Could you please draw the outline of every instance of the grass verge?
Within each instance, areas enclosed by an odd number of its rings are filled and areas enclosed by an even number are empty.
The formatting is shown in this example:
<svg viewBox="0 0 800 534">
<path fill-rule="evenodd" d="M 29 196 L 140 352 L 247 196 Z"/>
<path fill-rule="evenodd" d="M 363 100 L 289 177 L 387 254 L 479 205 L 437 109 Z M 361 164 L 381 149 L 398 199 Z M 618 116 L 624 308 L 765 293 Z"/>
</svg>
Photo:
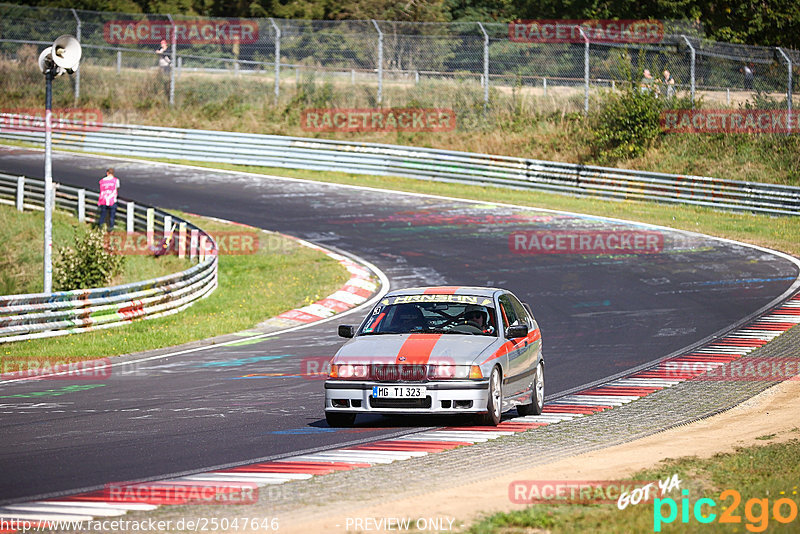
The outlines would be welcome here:
<svg viewBox="0 0 800 534">
<path fill-rule="evenodd" d="M 349 275 L 338 263 L 319 252 L 300 245 L 293 240 L 263 231 L 259 236 L 259 246 L 256 253 L 247 255 L 220 255 L 219 260 L 219 286 L 211 295 L 176 315 L 157 319 L 139 321 L 123 327 L 47 339 L 24 341 L 0 345 L 0 355 L 7 358 L 32 357 L 57 358 L 61 361 L 75 361 L 123 354 L 165 347 L 247 329 L 284 311 L 313 302 L 335 291 L 349 279 Z M 242 232 L 243 227 L 218 222 L 196 216 L 175 212 L 179 216 L 191 221 L 210 232 Z"/>
<path fill-rule="evenodd" d="M 508 534 L 542 532 L 583 534 L 587 532 L 607 533 L 690 532 L 797 532 L 800 521 L 797 510 L 800 506 L 800 491 L 797 486 L 800 475 L 800 439 L 785 442 L 737 449 L 734 453 L 719 454 L 707 459 L 688 457 L 666 460 L 654 468 L 636 473 L 629 481 L 666 480 L 676 473 L 681 481 L 680 488 L 689 492 L 685 497 L 677 488 L 664 496 L 675 500 L 677 515 L 671 522 L 655 521 L 655 517 L 669 517 L 669 504 L 658 505 L 656 501 L 627 506 L 624 510 L 619 510 L 616 503 L 568 504 L 545 503 L 532 505 L 524 510 L 495 514 L 473 524 L 467 532 L 471 534 Z M 717 504 L 713 509 L 706 502 L 697 509 L 705 517 L 716 516 L 708 524 L 698 521 L 694 511 L 700 498 L 710 499 Z M 780 501 L 777 516 L 794 519 L 784 524 L 776 518 L 775 509 L 781 498 L 789 501 Z M 738 503 L 733 492 L 725 494 L 725 490 L 734 490 L 741 497 Z M 684 508 L 688 514 L 684 523 L 682 513 Z M 732 522 L 724 522 L 727 513 Z M 688 506 L 681 500 L 686 497 Z"/>
<path fill-rule="evenodd" d="M 43 243 L 42 230 L 44 223 L 44 213 L 39 211 L 21 213 L 11 206 L 0 205 L 0 295 L 38 293 L 43 290 Z M 109 285 L 117 285 L 150 279 L 174 273 L 188 268 L 189 263 L 174 256 L 161 258 L 157 260 L 149 256 L 126 256 L 121 273 L 113 278 Z M 90 227 L 68 214 L 56 211 L 53 215 L 53 225 L 54 261 L 58 248 L 68 244 L 74 245 L 76 237 L 84 235 Z"/>
</svg>

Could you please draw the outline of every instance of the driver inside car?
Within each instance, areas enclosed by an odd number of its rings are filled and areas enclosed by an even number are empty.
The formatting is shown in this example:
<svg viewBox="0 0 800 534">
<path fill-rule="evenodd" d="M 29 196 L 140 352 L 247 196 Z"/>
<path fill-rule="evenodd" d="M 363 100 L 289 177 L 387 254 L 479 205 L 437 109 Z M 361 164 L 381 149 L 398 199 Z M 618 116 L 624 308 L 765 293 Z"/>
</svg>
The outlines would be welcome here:
<svg viewBox="0 0 800 534">
<path fill-rule="evenodd" d="M 488 310 L 483 306 L 471 305 L 466 308 L 464 314 L 464 318 L 467 324 L 477 327 L 485 334 L 494 334 L 494 328 L 490 323 L 489 318 L 490 318 Z"/>
</svg>

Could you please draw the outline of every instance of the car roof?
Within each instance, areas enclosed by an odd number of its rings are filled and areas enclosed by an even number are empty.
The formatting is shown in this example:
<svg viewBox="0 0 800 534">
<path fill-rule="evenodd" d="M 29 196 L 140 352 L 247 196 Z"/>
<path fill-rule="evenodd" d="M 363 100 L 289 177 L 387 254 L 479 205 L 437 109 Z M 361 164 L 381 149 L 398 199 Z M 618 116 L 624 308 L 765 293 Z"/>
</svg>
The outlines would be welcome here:
<svg viewBox="0 0 800 534">
<path fill-rule="evenodd" d="M 473 286 L 431 286 L 429 287 L 420 287 L 394 290 L 389 292 L 386 296 L 407 295 L 430 294 L 444 294 L 467 295 L 471 295 L 487 297 L 492 297 L 499 292 L 506 292 L 506 290 L 496 288 Z"/>
</svg>

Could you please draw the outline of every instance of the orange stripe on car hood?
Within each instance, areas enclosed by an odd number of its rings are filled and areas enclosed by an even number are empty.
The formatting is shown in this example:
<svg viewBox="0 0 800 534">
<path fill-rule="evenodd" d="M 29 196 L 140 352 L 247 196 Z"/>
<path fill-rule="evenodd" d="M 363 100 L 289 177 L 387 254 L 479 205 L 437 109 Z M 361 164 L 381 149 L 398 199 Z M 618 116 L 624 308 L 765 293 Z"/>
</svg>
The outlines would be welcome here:
<svg viewBox="0 0 800 534">
<path fill-rule="evenodd" d="M 427 364 L 431 355 L 432 351 L 442 334 L 411 334 L 402 345 L 396 359 L 396 363 L 411 364 Z"/>
</svg>

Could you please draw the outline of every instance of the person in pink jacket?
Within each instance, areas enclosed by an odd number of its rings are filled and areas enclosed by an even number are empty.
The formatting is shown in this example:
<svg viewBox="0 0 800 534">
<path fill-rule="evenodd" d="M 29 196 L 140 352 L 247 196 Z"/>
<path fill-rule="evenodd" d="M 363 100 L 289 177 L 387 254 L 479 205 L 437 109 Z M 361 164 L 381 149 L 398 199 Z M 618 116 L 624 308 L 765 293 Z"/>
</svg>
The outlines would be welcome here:
<svg viewBox="0 0 800 534">
<path fill-rule="evenodd" d="M 106 170 L 106 176 L 99 181 L 100 191 L 98 202 L 99 210 L 98 228 L 101 228 L 108 214 L 108 232 L 114 228 L 117 203 L 117 193 L 120 186 L 120 181 L 115 177 L 113 167 Z"/>
</svg>

